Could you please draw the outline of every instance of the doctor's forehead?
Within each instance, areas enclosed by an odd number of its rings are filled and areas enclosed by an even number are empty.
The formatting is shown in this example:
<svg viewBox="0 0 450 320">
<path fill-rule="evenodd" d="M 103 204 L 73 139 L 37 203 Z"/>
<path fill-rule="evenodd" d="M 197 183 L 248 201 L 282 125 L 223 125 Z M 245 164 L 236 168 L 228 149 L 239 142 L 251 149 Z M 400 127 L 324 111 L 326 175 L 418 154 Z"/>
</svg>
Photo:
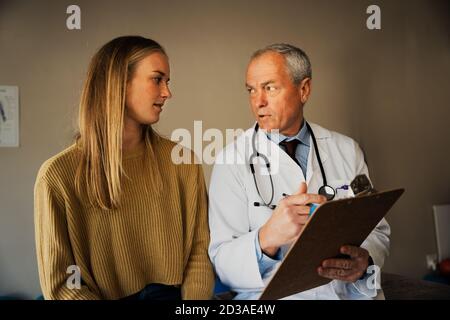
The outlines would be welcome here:
<svg viewBox="0 0 450 320">
<path fill-rule="evenodd" d="M 246 81 L 250 86 L 252 82 L 262 82 L 273 81 L 277 78 L 287 75 L 287 71 L 284 56 L 278 53 L 274 52 L 267 52 L 251 60 L 247 68 L 246 77 Z"/>
</svg>

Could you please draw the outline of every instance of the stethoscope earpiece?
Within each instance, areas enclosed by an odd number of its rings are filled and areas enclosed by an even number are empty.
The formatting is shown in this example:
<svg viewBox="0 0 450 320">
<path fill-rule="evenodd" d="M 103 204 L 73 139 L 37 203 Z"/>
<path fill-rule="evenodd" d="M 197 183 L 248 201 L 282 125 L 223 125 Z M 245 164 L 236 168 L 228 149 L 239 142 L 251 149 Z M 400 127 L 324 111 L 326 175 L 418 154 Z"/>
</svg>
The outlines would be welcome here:
<svg viewBox="0 0 450 320">
<path fill-rule="evenodd" d="M 254 202 L 254 206 L 257 207 L 262 206 L 266 206 L 270 209 L 272 209 L 272 210 L 276 208 L 276 205 L 270 204 L 266 204 L 258 202 Z"/>
</svg>

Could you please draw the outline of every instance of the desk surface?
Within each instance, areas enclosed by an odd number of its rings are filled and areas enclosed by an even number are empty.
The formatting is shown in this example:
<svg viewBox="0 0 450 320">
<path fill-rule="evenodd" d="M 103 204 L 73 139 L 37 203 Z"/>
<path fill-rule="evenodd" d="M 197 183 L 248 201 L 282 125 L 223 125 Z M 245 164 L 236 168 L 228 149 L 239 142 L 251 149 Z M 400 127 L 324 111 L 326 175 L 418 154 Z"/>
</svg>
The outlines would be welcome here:
<svg viewBox="0 0 450 320">
<path fill-rule="evenodd" d="M 450 286 L 438 283 L 415 279 L 399 275 L 382 272 L 381 277 L 381 284 L 386 300 L 450 300 Z M 231 300 L 236 295 L 228 291 L 215 295 L 215 299 L 222 300 Z"/>
<path fill-rule="evenodd" d="M 450 300 L 450 286 L 448 285 L 405 277 L 400 275 L 387 273 L 383 272 L 381 276 L 381 286 L 384 292 L 385 298 L 388 300 Z"/>
</svg>

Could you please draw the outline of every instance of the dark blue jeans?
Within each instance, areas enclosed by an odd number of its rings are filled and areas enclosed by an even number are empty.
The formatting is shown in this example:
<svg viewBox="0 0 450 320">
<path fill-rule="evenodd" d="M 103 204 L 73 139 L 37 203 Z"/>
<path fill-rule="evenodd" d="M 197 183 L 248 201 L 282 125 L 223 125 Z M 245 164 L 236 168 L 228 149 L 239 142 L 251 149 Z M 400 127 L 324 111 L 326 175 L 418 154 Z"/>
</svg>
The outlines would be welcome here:
<svg viewBox="0 0 450 320">
<path fill-rule="evenodd" d="M 148 284 L 145 288 L 138 292 L 130 296 L 123 298 L 123 300 L 181 300 L 181 289 L 178 287 L 170 285 L 158 284 Z"/>
</svg>

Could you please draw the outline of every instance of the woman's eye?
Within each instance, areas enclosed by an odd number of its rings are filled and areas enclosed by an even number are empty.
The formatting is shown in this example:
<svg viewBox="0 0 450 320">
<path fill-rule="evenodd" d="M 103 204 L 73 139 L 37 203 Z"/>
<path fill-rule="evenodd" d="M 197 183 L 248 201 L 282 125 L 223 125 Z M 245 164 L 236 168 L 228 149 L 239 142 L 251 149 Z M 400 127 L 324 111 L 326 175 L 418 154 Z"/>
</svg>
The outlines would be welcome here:
<svg viewBox="0 0 450 320">
<path fill-rule="evenodd" d="M 160 84 L 160 83 L 162 79 L 162 77 L 156 77 L 152 79 L 154 80 L 156 84 Z"/>
</svg>

